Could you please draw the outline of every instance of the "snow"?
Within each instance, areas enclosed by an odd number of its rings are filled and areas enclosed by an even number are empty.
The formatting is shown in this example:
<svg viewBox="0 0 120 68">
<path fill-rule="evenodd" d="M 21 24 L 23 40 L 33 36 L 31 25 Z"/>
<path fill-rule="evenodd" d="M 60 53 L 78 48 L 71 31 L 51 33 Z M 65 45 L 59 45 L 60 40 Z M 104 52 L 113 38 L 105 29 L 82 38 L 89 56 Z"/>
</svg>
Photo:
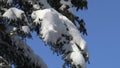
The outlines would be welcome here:
<svg viewBox="0 0 120 68">
<path fill-rule="evenodd" d="M 57 14 L 56 14 L 51 10 L 46 9 L 44 10 L 39 10 L 32 13 L 32 18 L 37 18 L 33 21 L 36 22 L 37 21 L 38 23 L 39 19 L 42 19 L 41 24 L 42 25 L 41 28 L 41 33 L 43 36 L 41 37 L 45 39 L 43 40 L 49 42 L 49 41 L 53 43 L 56 43 L 57 39 L 60 38 L 62 33 L 66 34 L 66 26 L 61 23 L 59 22 L 61 22 L 60 19 L 59 19 Z M 60 26 L 57 26 L 58 25 Z M 59 30 L 60 29 L 62 30 Z"/>
<path fill-rule="evenodd" d="M 60 14 L 59 13 L 59 17 L 63 22 L 64 20 L 63 24 L 64 22 L 67 26 L 69 30 L 69 32 L 72 36 L 73 37 L 73 41 L 81 48 L 82 52 L 83 53 L 88 55 L 85 57 L 89 58 L 88 47 L 86 42 L 82 37 L 79 31 L 73 23 L 64 16 Z M 89 62 L 89 59 L 88 60 Z"/>
<path fill-rule="evenodd" d="M 89 57 L 87 45 L 86 41 L 84 40 L 80 34 L 79 30 L 76 27 L 68 18 L 59 13 L 55 10 L 51 8 L 51 7 L 47 2 L 47 0 L 37 0 L 29 0 L 33 4 L 33 8 L 37 10 L 37 11 L 33 11 L 33 14 L 32 12 L 31 16 L 34 21 L 32 22 L 36 24 L 40 24 L 41 26 L 39 30 L 40 30 L 40 36 L 44 41 L 47 44 L 52 46 L 50 47 L 54 47 L 54 49 L 58 49 L 59 47 L 56 46 L 56 44 L 60 44 L 61 47 L 60 51 L 64 51 L 64 53 L 62 53 L 67 55 L 62 59 L 66 60 L 65 59 L 69 61 L 72 66 L 76 66 L 76 68 L 78 68 L 80 64 L 81 68 L 86 68 L 85 59 L 85 57 L 83 57 L 83 54 L 87 54 L 88 56 Z M 24 55 L 29 57 L 32 60 L 29 62 L 34 62 L 39 65 L 43 68 L 47 68 L 47 65 L 43 62 L 41 58 L 40 58 L 36 55 L 34 53 L 27 44 L 15 36 L 13 36 L 13 41 L 16 42 L 15 45 L 21 48 L 23 48 L 24 54 Z M 23 20 L 26 22 L 28 22 L 26 17 L 24 11 L 21 10 L 13 7 L 9 9 L 3 14 L 3 17 L 14 20 L 20 19 L 21 20 L 25 19 Z M 70 0 L 66 1 L 64 0 L 60 0 L 60 3 L 63 5 L 59 8 L 62 10 L 63 10 L 68 6 L 69 6 L 68 11 L 72 13 L 73 13 L 72 9 L 72 5 Z M 27 34 L 30 33 L 30 29 L 29 26 L 22 26 L 22 31 Z M 14 1 L 12 0 L 7 0 L 7 3 L 10 4 Z M 38 3 L 41 3 L 43 5 L 42 8 L 43 9 L 40 9 L 41 7 Z M 14 31 L 18 29 L 17 28 L 13 28 Z M 37 4 L 35 4 L 35 1 L 37 2 Z M 61 44 L 59 43 L 63 43 Z M 70 39 L 67 39 L 68 38 Z M 71 60 L 73 61 L 70 61 Z"/>
<path fill-rule="evenodd" d="M 24 11 L 21 10 L 13 7 L 13 8 L 8 9 L 3 15 L 3 17 L 6 17 L 7 18 L 16 20 L 18 18 L 22 19 L 22 15 L 24 14 Z"/>
<path fill-rule="evenodd" d="M 76 68 L 80 68 L 78 67 L 80 64 L 81 68 L 86 68 L 86 66 L 85 61 L 83 55 L 78 51 L 74 51 L 76 52 L 72 52 L 64 58 L 72 60 L 71 64 L 76 66 Z"/>
<path fill-rule="evenodd" d="M 2 16 L 11 20 L 17 21 L 19 19 L 23 21 L 23 22 L 20 23 L 27 23 L 28 25 L 28 21 L 26 16 L 24 12 L 24 11 L 21 10 L 13 7 L 11 8 L 9 8 Z"/>
<path fill-rule="evenodd" d="M 45 42 L 46 43 L 50 45 L 51 45 L 52 42 L 52 47 L 55 46 L 56 43 L 60 43 L 60 42 L 65 43 L 60 45 L 61 47 L 62 45 L 62 51 L 63 49 L 64 53 L 71 52 L 65 59 L 69 60 L 72 59 L 73 61 L 74 62 L 70 62 L 77 67 L 79 66 L 77 65 L 81 65 L 83 67 L 81 68 L 85 68 L 85 60 L 83 56 L 82 57 L 82 53 L 88 54 L 87 46 L 86 42 L 82 37 L 80 34 L 79 30 L 76 27 L 69 19 L 59 13 L 55 10 L 51 8 L 47 8 L 49 9 L 38 10 L 33 12 L 32 15 L 31 15 L 34 20 L 34 23 L 37 22 L 40 24 L 41 24 L 40 33 L 40 37 L 42 37 L 42 38 Z M 67 38 L 61 35 L 66 35 L 70 37 L 73 37 L 73 39 L 69 40 L 65 39 Z M 43 21 L 38 20 L 40 19 Z M 56 41 L 58 41 L 58 40 L 59 38 L 59 42 Z"/>
<path fill-rule="evenodd" d="M 86 41 L 83 39 L 79 31 L 73 23 L 64 16 L 60 14 L 59 13 L 59 17 L 63 22 L 64 23 L 66 24 L 69 30 L 69 33 L 72 35 L 73 39 L 73 40 L 81 49 L 82 50 L 86 53 L 88 53 L 88 49 Z"/>
<path fill-rule="evenodd" d="M 40 6 L 38 4 L 34 4 L 33 7 L 33 8 L 37 10 L 38 9 L 40 9 Z"/>
<path fill-rule="evenodd" d="M 78 46 L 77 48 L 76 44 L 72 41 L 71 40 L 69 44 L 63 44 L 65 45 L 61 48 L 66 51 L 65 52 L 65 53 L 70 52 L 79 51 Z"/>
<path fill-rule="evenodd" d="M 7 4 L 11 5 L 13 2 L 13 0 L 7 0 Z"/>
<path fill-rule="evenodd" d="M 69 7 L 68 11 L 72 13 L 73 13 L 72 9 L 72 5 L 71 1 L 67 0 L 69 1 L 61 0 L 60 1 L 60 3 L 63 5 L 59 8 L 62 10 L 64 10 L 68 5 Z"/>
<path fill-rule="evenodd" d="M 27 26 L 22 26 L 22 30 L 23 32 L 28 34 L 29 32 L 30 34 L 30 28 Z"/>
<path fill-rule="evenodd" d="M 15 27 L 13 27 L 13 31 L 16 31 L 18 29 Z"/>
</svg>

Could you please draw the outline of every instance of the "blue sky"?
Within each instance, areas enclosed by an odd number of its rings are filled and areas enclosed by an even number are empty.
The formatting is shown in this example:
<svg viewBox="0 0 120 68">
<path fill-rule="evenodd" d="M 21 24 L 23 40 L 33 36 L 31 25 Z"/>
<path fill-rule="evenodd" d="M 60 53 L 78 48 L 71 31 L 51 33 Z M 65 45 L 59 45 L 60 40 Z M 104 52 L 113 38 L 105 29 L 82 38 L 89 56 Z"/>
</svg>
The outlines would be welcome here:
<svg viewBox="0 0 120 68">
<path fill-rule="evenodd" d="M 87 68 L 119 68 L 120 66 L 120 33 L 120 7 L 119 9 L 120 4 L 120 0 L 89 0 L 89 6 L 88 4 L 89 9 L 84 11 L 79 11 L 81 12 L 75 13 L 85 20 L 88 33 L 88 36 L 84 36 L 88 44 L 89 49 L 90 57 L 91 64 L 87 65 Z M 27 42 L 31 47 L 34 51 L 34 52 L 43 58 L 43 59 L 47 64 L 49 68 L 62 68 L 63 61 L 62 61 L 60 56 L 56 56 L 58 55 L 52 53 L 52 52 L 48 46 L 44 46 L 44 45 L 40 39 L 34 34 L 34 36 L 33 40 L 27 40 Z"/>
</svg>

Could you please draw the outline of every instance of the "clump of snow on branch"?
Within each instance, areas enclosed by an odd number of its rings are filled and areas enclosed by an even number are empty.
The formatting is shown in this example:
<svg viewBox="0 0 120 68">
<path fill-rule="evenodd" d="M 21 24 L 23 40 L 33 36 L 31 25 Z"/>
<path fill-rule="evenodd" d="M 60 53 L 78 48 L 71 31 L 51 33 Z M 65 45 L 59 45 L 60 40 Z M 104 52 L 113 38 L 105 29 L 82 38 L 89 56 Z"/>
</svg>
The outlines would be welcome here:
<svg viewBox="0 0 120 68">
<path fill-rule="evenodd" d="M 17 34 L 18 34 L 22 37 L 25 38 L 23 37 L 27 37 L 31 38 L 30 30 L 30 26 L 28 22 L 27 18 L 24 12 L 25 11 L 19 10 L 21 9 L 15 8 L 14 7 L 9 9 L 3 14 L 3 19 L 10 21 L 5 23 L 11 24 L 13 24 L 11 25 L 16 27 L 13 27 L 13 31 L 11 31 L 10 35 Z"/>
<path fill-rule="evenodd" d="M 29 34 L 30 32 L 30 28 L 27 26 L 22 26 L 22 30 L 24 33 Z"/>
<path fill-rule="evenodd" d="M 7 0 L 7 4 L 11 5 L 13 2 L 13 0 Z"/>
<path fill-rule="evenodd" d="M 26 17 L 24 11 L 21 10 L 13 7 L 9 9 L 3 14 L 3 17 L 7 18 L 11 20 L 18 20 L 16 19 L 25 20 L 23 21 L 28 22 Z"/>
<path fill-rule="evenodd" d="M 68 9 L 69 12 L 73 13 L 72 9 L 72 5 L 71 1 L 60 0 L 60 2 L 62 5 L 60 8 L 61 10 Z"/>
<path fill-rule="evenodd" d="M 47 41 L 46 43 L 56 44 L 58 38 L 61 38 L 62 33 L 66 35 L 67 35 L 67 33 L 66 29 L 67 29 L 65 25 L 62 24 L 60 19 L 58 19 L 58 15 L 50 10 L 47 11 L 47 8 L 45 11 L 41 10 L 40 10 L 33 12 L 32 16 L 34 19 L 34 15 L 35 17 L 36 15 L 40 17 L 36 17 L 36 20 L 35 18 L 34 23 L 42 24 L 41 25 L 41 30 L 40 35 L 43 35 L 40 37 L 45 38 L 42 40 Z M 41 19 L 43 21 L 38 21 Z M 58 25 L 60 26 L 57 26 Z"/>
<path fill-rule="evenodd" d="M 60 14 L 55 10 L 51 8 L 47 8 L 49 9 L 38 10 L 33 12 L 32 15 L 31 15 L 34 20 L 34 24 L 35 23 L 42 25 L 40 27 L 40 36 L 44 41 L 46 44 L 51 45 L 51 46 L 55 52 L 64 54 L 63 59 L 65 60 L 65 64 L 71 64 L 73 68 L 74 65 L 77 68 L 80 66 L 80 67 L 85 68 L 86 65 L 85 64 L 86 58 L 89 58 L 87 49 L 87 45 L 85 41 L 81 36 L 78 30 L 72 22 L 64 16 Z M 83 55 L 84 53 L 85 55 L 85 56 Z"/>
<path fill-rule="evenodd" d="M 16 20 L 18 18 L 22 19 L 22 14 L 24 14 L 24 11 L 18 9 L 13 7 L 13 8 L 8 9 L 3 15 L 3 17 L 5 17 L 11 19 L 15 19 Z"/>
</svg>

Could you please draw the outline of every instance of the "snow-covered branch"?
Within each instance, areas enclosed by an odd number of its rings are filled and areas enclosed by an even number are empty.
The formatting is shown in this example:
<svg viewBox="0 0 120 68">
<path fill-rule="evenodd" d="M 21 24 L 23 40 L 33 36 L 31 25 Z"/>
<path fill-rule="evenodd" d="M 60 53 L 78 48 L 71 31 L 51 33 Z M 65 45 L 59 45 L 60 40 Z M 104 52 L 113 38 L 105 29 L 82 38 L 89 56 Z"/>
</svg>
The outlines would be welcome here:
<svg viewBox="0 0 120 68">
<path fill-rule="evenodd" d="M 64 56 L 62 57 L 65 62 L 63 66 L 64 67 L 69 66 L 67 67 L 76 68 L 86 68 L 86 62 L 89 62 L 89 55 L 86 41 L 83 39 L 80 33 L 81 31 L 82 33 L 87 35 L 87 31 L 85 27 L 85 23 L 83 19 L 79 19 L 79 17 L 75 15 L 73 11 L 73 7 L 75 7 L 77 12 L 80 8 L 81 10 L 89 8 L 88 7 L 87 5 L 88 1 L 86 0 L 0 0 L 0 56 L 1 56 L 7 60 L 8 62 L 16 65 L 16 67 L 21 68 L 25 67 L 28 68 L 32 67 L 35 68 L 47 68 L 46 64 L 36 55 L 34 53 L 31 49 L 21 38 L 32 38 L 31 32 L 34 31 L 38 32 L 37 33 L 44 42 L 51 47 L 52 51 L 58 53 L 56 54 Z M 77 21 L 79 25 L 78 24 L 79 27 L 76 26 L 76 21 Z M 6 25 L 5 28 L 1 25 Z M 18 58 L 19 56 L 19 60 Z"/>
<path fill-rule="evenodd" d="M 64 54 L 63 57 L 64 61 L 65 59 L 65 64 L 70 64 L 72 68 L 73 67 L 75 66 L 77 68 L 80 66 L 80 67 L 84 68 L 86 67 L 85 62 L 89 60 L 89 53 L 88 55 L 87 45 L 85 41 L 81 36 L 80 33 L 74 24 L 67 18 L 59 13 L 55 10 L 51 8 L 47 8 L 49 9 L 38 10 L 33 12 L 32 15 L 31 15 L 34 20 L 34 22 L 36 25 L 37 26 L 38 24 L 41 25 L 39 29 L 40 31 L 39 36 L 40 34 L 40 36 L 44 41 L 44 42 L 52 47 L 53 51 L 59 54 Z M 75 55 L 77 56 L 74 56 Z"/>
<path fill-rule="evenodd" d="M 24 41 L 19 38 L 17 37 L 19 36 L 12 35 L 14 36 L 10 36 L 7 32 L 2 31 L 0 31 L 0 56 L 1 56 L 5 59 L 10 63 L 15 65 L 16 68 L 47 68 L 47 66 L 40 57 L 35 54 L 32 50 Z M 9 27 L 5 27 L 8 28 L 5 30 L 7 31 L 7 29 L 10 29 Z M 4 26 L 3 24 L 2 28 Z M 0 25 L 2 25 L 1 23 Z M 0 29 L 1 30 L 1 26 Z"/>
</svg>

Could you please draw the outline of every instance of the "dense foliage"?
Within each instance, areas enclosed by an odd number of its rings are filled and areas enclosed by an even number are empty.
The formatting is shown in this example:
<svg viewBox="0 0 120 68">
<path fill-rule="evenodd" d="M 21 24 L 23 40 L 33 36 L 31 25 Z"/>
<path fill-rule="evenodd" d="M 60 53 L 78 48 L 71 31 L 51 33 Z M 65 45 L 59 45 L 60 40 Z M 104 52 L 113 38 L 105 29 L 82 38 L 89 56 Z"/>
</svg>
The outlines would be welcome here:
<svg viewBox="0 0 120 68">
<path fill-rule="evenodd" d="M 72 68 L 86 68 L 85 62 L 89 62 L 89 56 L 87 48 L 87 45 L 85 41 L 82 37 L 80 33 L 86 34 L 87 36 L 87 31 L 85 25 L 85 23 L 83 19 L 81 19 L 73 13 L 73 8 L 77 9 L 75 10 L 77 11 L 85 9 L 88 9 L 88 5 L 87 7 L 88 1 L 86 0 L 0 0 L 0 56 L 4 58 L 4 60 L 8 63 L 5 65 L 9 65 L 14 64 L 15 67 L 18 68 L 47 68 L 47 65 L 43 62 L 41 58 L 34 54 L 34 53 L 30 47 L 25 43 L 24 39 L 27 38 L 32 38 L 31 32 L 35 31 L 40 38 L 41 39 L 46 43 L 44 44 L 50 45 L 51 48 L 53 52 L 58 53 L 56 54 L 64 56 L 62 57 L 65 62 L 63 66 L 63 68 L 67 67 L 65 66 Z"/>
</svg>

